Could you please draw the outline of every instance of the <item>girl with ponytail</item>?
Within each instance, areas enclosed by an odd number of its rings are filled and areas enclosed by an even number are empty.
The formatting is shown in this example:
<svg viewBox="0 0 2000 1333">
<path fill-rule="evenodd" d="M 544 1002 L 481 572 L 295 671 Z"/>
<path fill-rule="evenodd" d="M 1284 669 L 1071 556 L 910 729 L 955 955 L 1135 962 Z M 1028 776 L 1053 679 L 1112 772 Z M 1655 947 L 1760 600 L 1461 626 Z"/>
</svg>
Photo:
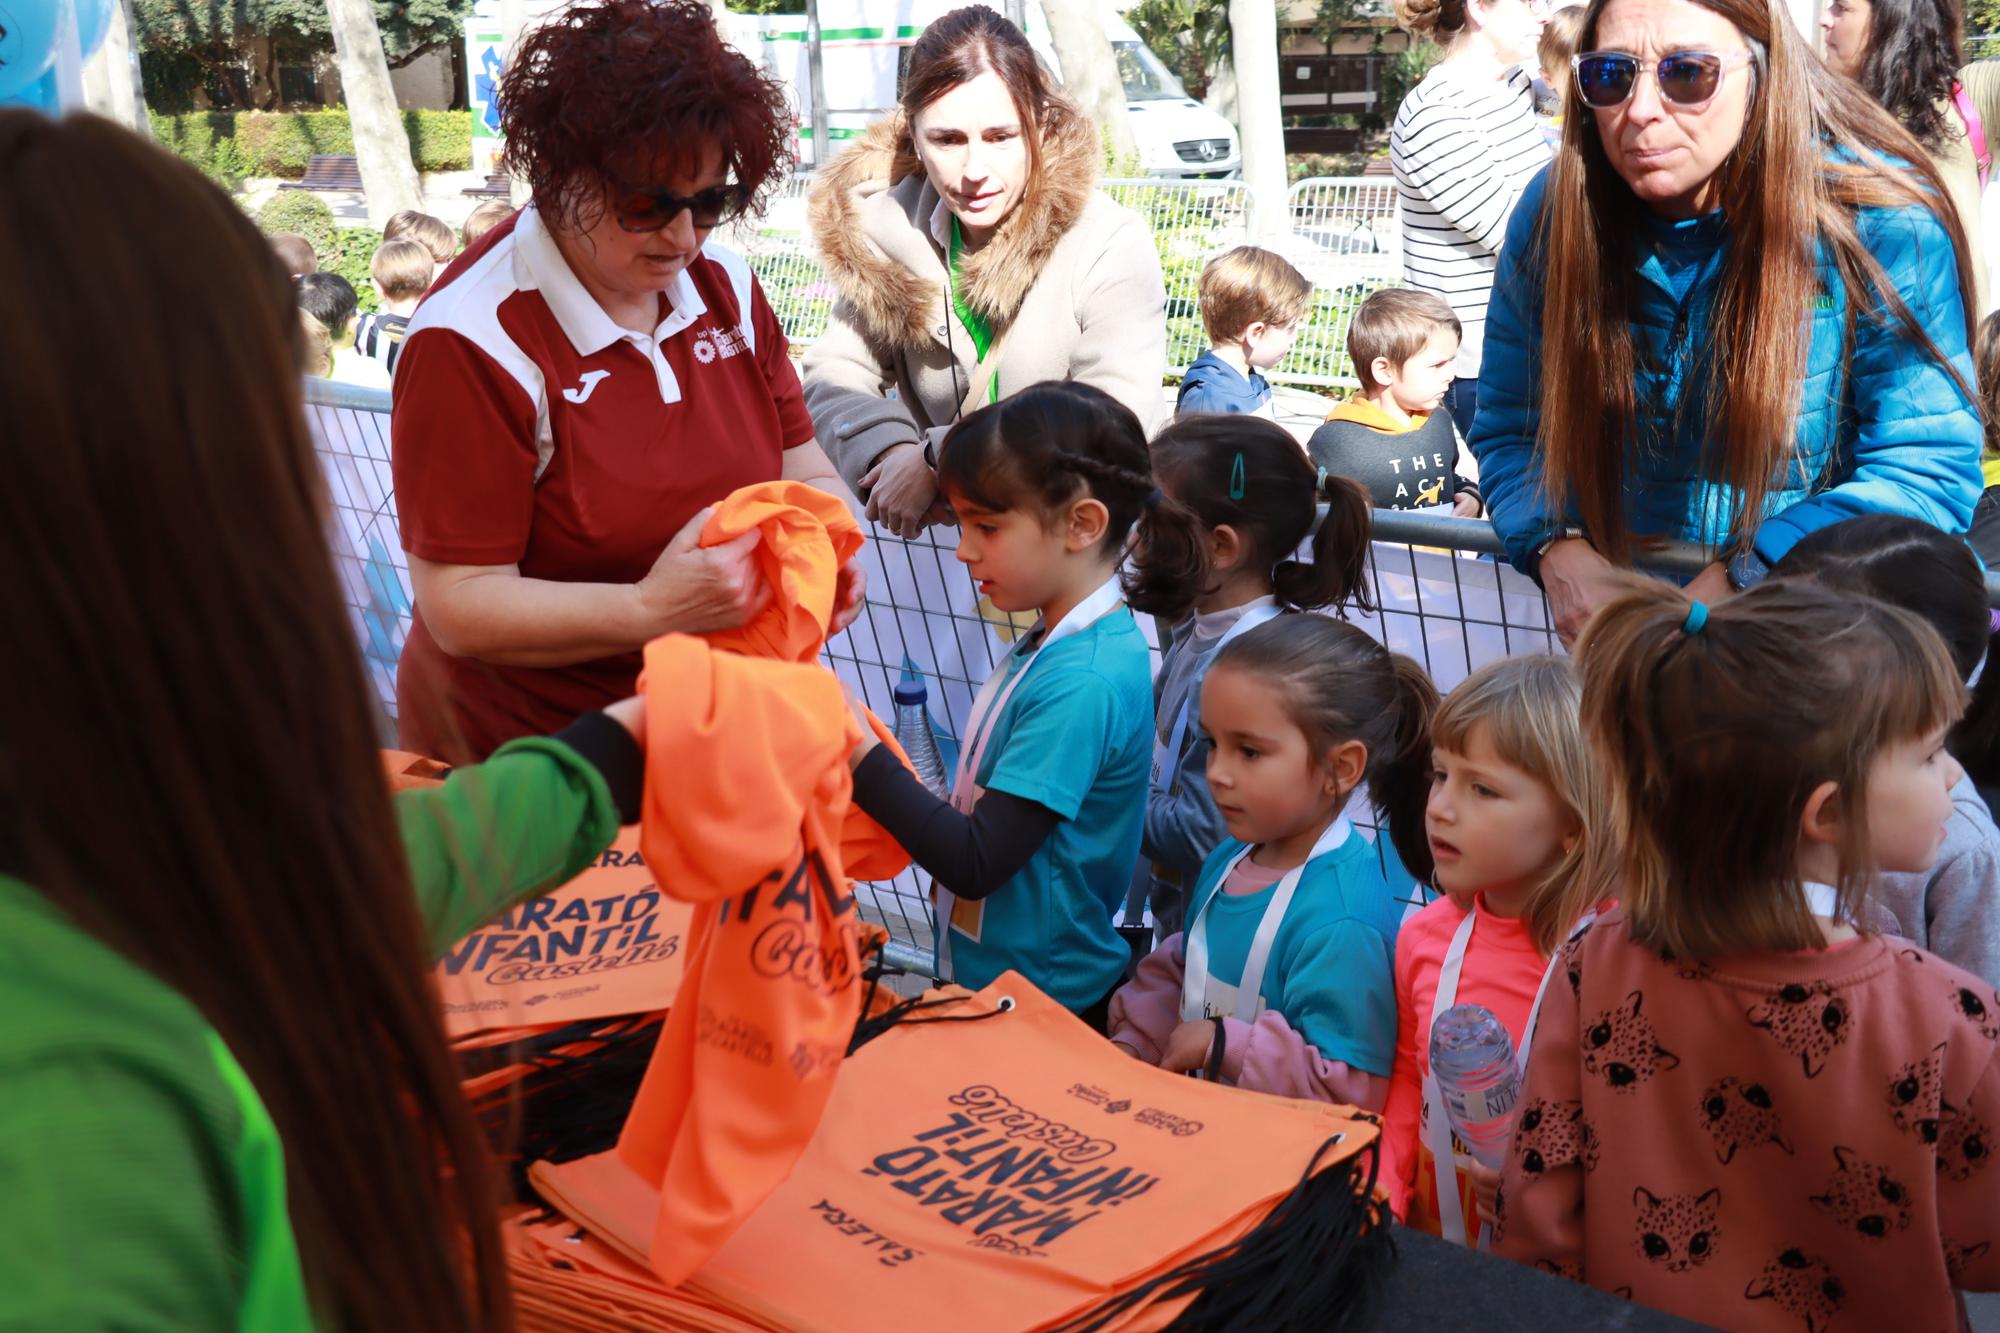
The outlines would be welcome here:
<svg viewBox="0 0 2000 1333">
<path fill-rule="evenodd" d="M 1989 983 L 1905 941 L 1874 933 L 1868 912 L 1881 872 L 1923 873 L 1935 861 L 1960 773 L 1943 742 L 1966 703 L 1960 673 L 1935 629 L 1907 610 L 1798 579 L 1772 579 L 1712 609 L 1667 586 L 1625 575 L 1577 643 L 1583 730 L 1598 757 L 1617 841 L 1602 848 L 1611 907 L 1559 950 L 1518 1101 L 1519 1119 L 1500 1182 L 1494 1236 L 1499 1254 L 1679 1316 L 1737 1330 L 1961 1326 L 1956 1292 L 2000 1288 L 2000 1189 L 1995 1189 L 1991 1127 L 2000 1121 L 2000 998 Z"/>
<path fill-rule="evenodd" d="M 978 694 L 964 732 L 949 802 L 925 790 L 894 756 L 868 740 L 855 752 L 854 801 L 887 829 L 934 879 L 939 976 L 978 989 L 1011 968 L 1101 1030 L 1106 1006 L 1131 957 L 1111 921 L 1138 852 L 1152 730 L 1149 651 L 1131 611 L 1178 619 L 1209 580 L 1208 556 L 1195 516 L 1158 489 L 1144 432 L 1132 411 L 1101 391 L 1073 381 L 1033 385 L 967 417 L 945 436 L 938 464 L 940 486 L 959 523 L 958 557 L 997 609 L 1041 613 L 1035 628 L 1014 644 Z"/>
<path fill-rule="evenodd" d="M 1191 415 L 1166 428 L 1152 442 L 1154 468 L 1163 492 L 1195 514 L 1211 571 L 1204 584 L 1187 585 L 1195 600 L 1163 634 L 1164 659 L 1154 686 L 1156 739 L 1138 871 L 1128 901 L 1128 922 L 1150 901 L 1158 940 L 1180 930 L 1187 886 L 1227 832 L 1204 778 L 1208 751 L 1195 716 L 1202 678 L 1222 647 L 1285 611 L 1356 605 L 1372 610 L 1364 589 L 1373 518 L 1367 494 L 1356 482 L 1315 470 L 1289 433 L 1269 420 L 1245 415 Z M 1311 533 L 1310 560 L 1292 558 Z M 1315 531 L 1316 498 L 1324 498 L 1325 516 Z"/>
<path fill-rule="evenodd" d="M 1127 1053 L 1171 1071 L 1194 1071 L 1266 1093 L 1383 1108 L 1397 1036 L 1392 944 L 1404 911 L 1372 846 L 1348 822 L 1349 799 L 1363 783 L 1407 868 L 1426 880 L 1433 870 L 1423 821 L 1429 792 L 1430 726 L 1439 696 L 1418 663 L 1392 653 L 1353 625 L 1317 615 L 1282 616 L 1245 634 L 1218 653 L 1200 691 L 1200 719 L 1211 745 L 1206 777 L 1229 834 L 1198 874 L 1186 931 L 1171 937 L 1140 964 L 1137 977 L 1111 1000 L 1112 1039 Z"/>
</svg>

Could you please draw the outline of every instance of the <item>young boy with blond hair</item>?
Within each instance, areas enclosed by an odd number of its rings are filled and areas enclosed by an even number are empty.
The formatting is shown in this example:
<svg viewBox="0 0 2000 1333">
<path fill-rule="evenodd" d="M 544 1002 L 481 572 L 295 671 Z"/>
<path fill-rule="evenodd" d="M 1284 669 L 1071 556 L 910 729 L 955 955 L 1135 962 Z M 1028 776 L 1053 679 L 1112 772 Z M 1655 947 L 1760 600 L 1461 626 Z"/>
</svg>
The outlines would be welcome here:
<svg viewBox="0 0 2000 1333">
<path fill-rule="evenodd" d="M 405 209 L 392 216 L 385 225 L 383 232 L 384 241 L 406 239 L 418 241 L 430 252 L 437 267 L 441 269 L 449 265 L 458 251 L 458 236 L 451 226 L 441 219 L 414 209 Z"/>
<path fill-rule="evenodd" d="M 1241 246 L 1215 257 L 1204 268 L 1197 287 L 1201 314 L 1212 348 L 1194 361 L 1183 378 L 1175 409 L 1180 413 L 1243 413 L 1275 417 L 1270 387 L 1259 371 L 1277 365 L 1291 349 L 1311 295 L 1311 283 L 1280 255 L 1257 247 Z"/>
<path fill-rule="evenodd" d="M 362 317 L 356 332 L 355 347 L 364 355 L 376 361 L 393 374 L 410 316 L 434 279 L 436 267 L 431 250 L 412 236 L 383 242 L 371 259 L 371 277 L 381 308 Z"/>
<path fill-rule="evenodd" d="M 1455 359 L 1462 332 L 1459 320 L 1442 297 L 1408 288 L 1386 288 L 1371 294 L 1355 313 L 1348 335 L 1348 349 L 1361 389 L 1333 410 L 1307 443 L 1313 462 L 1331 474 L 1351 477 L 1369 489 L 1375 508 L 1405 510 L 1450 505 L 1454 514 L 1471 518 L 1480 512 L 1480 496 L 1474 481 L 1465 475 L 1467 455 L 1449 413 L 1439 407 L 1453 380 Z"/>
</svg>

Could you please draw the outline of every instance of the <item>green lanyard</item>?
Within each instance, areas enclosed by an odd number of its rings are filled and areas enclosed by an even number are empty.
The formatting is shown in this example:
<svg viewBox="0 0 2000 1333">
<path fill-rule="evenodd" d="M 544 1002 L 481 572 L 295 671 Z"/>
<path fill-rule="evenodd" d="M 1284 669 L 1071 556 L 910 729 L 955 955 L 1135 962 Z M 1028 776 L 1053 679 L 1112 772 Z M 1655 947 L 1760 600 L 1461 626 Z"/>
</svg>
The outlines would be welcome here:
<svg viewBox="0 0 2000 1333">
<path fill-rule="evenodd" d="M 982 364 L 993 341 L 992 329 L 987 320 L 964 300 L 962 288 L 962 266 L 963 242 L 959 222 L 955 215 L 951 218 L 949 250 L 948 254 L 952 280 L 951 289 L 953 308 L 958 318 L 972 337 L 978 362 Z M 998 379 L 996 375 L 989 387 L 989 402 L 998 402 Z"/>
</svg>

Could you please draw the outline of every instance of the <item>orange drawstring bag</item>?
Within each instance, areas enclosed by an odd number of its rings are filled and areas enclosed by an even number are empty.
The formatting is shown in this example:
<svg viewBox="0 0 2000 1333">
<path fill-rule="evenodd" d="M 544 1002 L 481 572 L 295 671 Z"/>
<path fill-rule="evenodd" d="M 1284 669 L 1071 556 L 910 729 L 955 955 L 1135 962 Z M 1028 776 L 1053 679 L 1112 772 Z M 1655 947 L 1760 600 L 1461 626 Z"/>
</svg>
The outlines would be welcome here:
<svg viewBox="0 0 2000 1333">
<path fill-rule="evenodd" d="M 1167 1073 L 1121 1054 L 1017 974 L 1006 973 L 980 993 L 922 1001 L 846 1061 L 812 1143 L 784 1180 L 677 1295 L 768 1329 L 841 1331 L 881 1326 L 893 1312 L 949 1312 L 960 1333 L 1126 1329 L 1275 1330 L 1365 1327 L 1392 1260 L 1385 1205 L 1375 1191 L 1376 1119 L 1347 1107 L 1269 1097 Z M 612 1157 L 530 1168 L 536 1190 L 604 1246 L 632 1258 L 655 1250 L 656 1186 Z"/>
<path fill-rule="evenodd" d="M 688 904 L 661 895 L 640 850 L 638 826 L 625 827 L 595 864 L 550 893 L 519 903 L 448 947 L 434 969 L 448 1036 L 455 1041 L 498 1029 L 523 1028 L 545 1031 L 589 1020 L 665 1010 L 672 1004 L 682 976 L 684 943 L 692 912 Z M 382 752 L 392 790 L 439 785 L 451 770 L 439 762 L 403 751 Z"/>
<path fill-rule="evenodd" d="M 859 735 L 838 680 L 818 665 L 743 657 L 690 636 L 670 635 L 646 648 L 647 777 L 641 847 L 670 894 L 695 905 L 683 985 L 619 1140 L 615 1158 L 657 1192 L 644 1253 L 667 1284 L 680 1283 L 704 1261 L 781 1180 L 811 1138 L 860 1010 L 859 919 L 848 880 L 850 753 Z M 901 868 L 878 844 L 889 839 L 869 821 L 862 859 Z"/>
</svg>

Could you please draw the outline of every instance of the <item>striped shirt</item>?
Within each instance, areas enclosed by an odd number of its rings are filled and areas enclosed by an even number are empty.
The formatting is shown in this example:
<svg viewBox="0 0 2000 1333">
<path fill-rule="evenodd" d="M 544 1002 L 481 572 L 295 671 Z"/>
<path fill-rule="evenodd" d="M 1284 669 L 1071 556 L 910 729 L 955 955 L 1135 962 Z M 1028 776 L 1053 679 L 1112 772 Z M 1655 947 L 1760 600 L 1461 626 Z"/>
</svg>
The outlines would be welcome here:
<svg viewBox="0 0 2000 1333">
<path fill-rule="evenodd" d="M 1433 70 L 1405 97 L 1391 129 L 1391 163 L 1401 199 L 1404 271 L 1408 286 L 1441 295 L 1453 308 L 1464 328 L 1454 374 L 1474 378 L 1479 372 L 1487 307 L 1497 258 L 1512 210 L 1531 179 L 1550 162 L 1551 153 L 1534 112 L 1530 75 L 1517 68 L 1504 82 L 1467 81 L 1446 64 Z"/>
</svg>

